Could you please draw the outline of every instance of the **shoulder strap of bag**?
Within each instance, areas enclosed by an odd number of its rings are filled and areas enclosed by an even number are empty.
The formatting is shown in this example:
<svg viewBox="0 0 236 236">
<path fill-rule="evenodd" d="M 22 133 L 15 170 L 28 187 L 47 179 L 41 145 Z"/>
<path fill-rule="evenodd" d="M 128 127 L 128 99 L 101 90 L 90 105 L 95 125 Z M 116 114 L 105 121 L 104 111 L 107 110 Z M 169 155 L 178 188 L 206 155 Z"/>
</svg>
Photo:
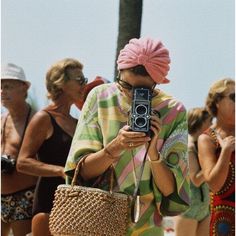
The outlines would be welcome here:
<svg viewBox="0 0 236 236">
<path fill-rule="evenodd" d="M 81 159 L 77 164 L 74 174 L 71 184 L 72 187 L 76 185 L 77 183 L 78 174 L 79 174 L 81 166 L 82 166 L 84 161 L 87 156 L 87 155 L 82 158 Z M 112 171 L 111 172 L 110 179 L 110 183 L 109 190 L 111 194 L 113 193 L 114 177 L 114 169 L 112 165 L 111 167 Z"/>
<path fill-rule="evenodd" d="M 72 187 L 76 185 L 77 181 L 78 174 L 80 170 L 83 160 L 84 162 L 85 157 L 83 158 L 77 163 L 75 171 L 73 177 L 71 184 Z"/>
</svg>

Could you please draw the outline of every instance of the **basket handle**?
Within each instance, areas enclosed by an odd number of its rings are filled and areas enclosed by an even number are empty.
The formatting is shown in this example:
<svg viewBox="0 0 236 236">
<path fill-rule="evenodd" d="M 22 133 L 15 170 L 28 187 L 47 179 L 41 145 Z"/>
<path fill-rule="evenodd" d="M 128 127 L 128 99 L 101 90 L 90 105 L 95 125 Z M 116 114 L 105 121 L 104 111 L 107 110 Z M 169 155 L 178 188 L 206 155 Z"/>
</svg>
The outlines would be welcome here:
<svg viewBox="0 0 236 236">
<path fill-rule="evenodd" d="M 76 167 L 72 181 L 71 185 L 72 187 L 76 185 L 78 176 L 82 165 L 88 155 L 87 155 L 82 158 L 80 160 L 77 164 Z M 112 164 L 109 168 L 111 168 L 110 180 L 109 191 L 112 195 L 113 192 L 114 182 L 114 168 Z"/>
<path fill-rule="evenodd" d="M 131 203 L 131 219 L 133 223 L 137 223 L 134 211 L 135 205 L 135 203 L 139 194 L 139 187 L 141 180 L 142 175 L 143 173 L 144 167 L 146 160 L 148 152 L 150 145 L 150 141 L 148 146 L 141 166 L 139 178 L 138 176 L 137 180 L 137 184 L 135 187 L 132 198 Z M 80 160 L 77 164 L 72 181 L 71 186 L 72 184 L 72 187 L 76 185 L 78 174 L 83 163 L 87 156 L 87 155 L 80 159 Z M 110 183 L 110 194 L 114 193 L 113 192 L 114 176 L 114 168 L 112 164 L 110 167 L 111 168 Z"/>
</svg>

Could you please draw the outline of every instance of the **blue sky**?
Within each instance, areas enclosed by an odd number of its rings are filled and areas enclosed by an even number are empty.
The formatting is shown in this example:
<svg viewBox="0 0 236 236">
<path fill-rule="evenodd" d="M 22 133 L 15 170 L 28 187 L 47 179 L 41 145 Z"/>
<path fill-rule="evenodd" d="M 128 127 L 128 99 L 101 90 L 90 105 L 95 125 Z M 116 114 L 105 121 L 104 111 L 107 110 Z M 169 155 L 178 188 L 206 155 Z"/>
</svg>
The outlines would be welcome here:
<svg viewBox="0 0 236 236">
<path fill-rule="evenodd" d="M 91 81 L 96 75 L 100 75 L 112 81 L 113 77 L 118 29 L 118 18 L 119 0 L 51 0 L 47 1 L 43 0 L 2 0 L 1 37 L 1 57 L 2 63 L 12 62 L 23 67 L 27 77 L 32 83 L 30 92 L 37 100 L 40 108 L 46 104 L 45 75 L 50 65 L 59 60 L 66 57 L 78 58 L 84 65 L 84 73 Z M 143 12 L 141 36 L 148 36 L 161 39 L 164 45 L 169 49 L 171 58 L 171 67 L 168 78 L 171 80 L 171 84 L 159 86 L 164 90 L 171 94 L 184 103 L 187 109 L 198 106 L 203 106 L 210 85 L 216 80 L 226 77 L 234 78 L 235 32 L 235 25 L 234 15 L 235 11 L 234 0 L 143 0 Z"/>
</svg>

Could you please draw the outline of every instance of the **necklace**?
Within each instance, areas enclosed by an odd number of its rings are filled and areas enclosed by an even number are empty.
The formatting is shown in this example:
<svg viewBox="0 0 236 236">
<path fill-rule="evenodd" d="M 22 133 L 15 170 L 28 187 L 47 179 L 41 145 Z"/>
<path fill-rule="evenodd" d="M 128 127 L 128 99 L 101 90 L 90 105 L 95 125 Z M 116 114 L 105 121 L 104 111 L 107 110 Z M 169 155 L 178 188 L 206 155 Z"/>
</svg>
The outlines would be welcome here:
<svg viewBox="0 0 236 236">
<path fill-rule="evenodd" d="M 215 133 L 217 137 L 223 139 L 228 136 L 236 136 L 233 134 L 231 134 L 231 132 L 228 133 L 223 130 L 218 130 L 220 129 L 216 130 L 215 128 L 212 128 L 212 129 Z"/>
</svg>

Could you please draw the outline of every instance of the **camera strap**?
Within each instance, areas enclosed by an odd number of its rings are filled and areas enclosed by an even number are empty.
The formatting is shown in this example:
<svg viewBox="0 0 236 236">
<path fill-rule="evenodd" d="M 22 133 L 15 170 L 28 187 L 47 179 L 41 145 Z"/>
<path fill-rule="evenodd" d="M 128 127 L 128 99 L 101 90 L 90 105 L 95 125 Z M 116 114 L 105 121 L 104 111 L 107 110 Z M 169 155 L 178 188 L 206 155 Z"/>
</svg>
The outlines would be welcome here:
<svg viewBox="0 0 236 236">
<path fill-rule="evenodd" d="M 133 163 L 133 167 L 135 178 L 135 188 L 133 194 L 131 206 L 131 218 L 133 223 L 135 223 L 137 222 L 139 218 L 140 208 L 140 204 L 139 199 L 140 191 L 139 187 L 141 180 L 145 164 L 148 152 L 150 146 L 150 142 L 148 142 L 148 146 L 145 153 L 142 164 L 140 170 L 140 172 L 138 178 L 136 178 L 135 168 L 134 165 L 134 161 Z"/>
<path fill-rule="evenodd" d="M 21 142 L 20 143 L 20 147 L 21 147 L 25 133 L 27 126 L 28 125 L 31 112 L 31 110 L 32 110 L 30 105 L 29 104 L 29 108 L 27 116 L 25 121 L 24 128 L 22 135 Z"/>
<path fill-rule="evenodd" d="M 19 147 L 19 151 L 20 149 L 22 144 L 26 129 L 27 125 L 28 125 L 31 112 L 31 110 L 32 110 L 30 105 L 29 104 L 29 108 L 26 118 L 23 131 L 21 138 L 20 144 Z M 8 116 L 9 118 L 9 113 L 8 113 L 5 118 L 4 123 L 2 127 L 1 134 L 1 139 L 4 140 L 5 136 L 5 131 L 7 120 Z M 4 147 L 2 147 L 3 152 L 4 151 Z M 4 141 L 4 145 L 5 147 L 5 143 Z"/>
</svg>

